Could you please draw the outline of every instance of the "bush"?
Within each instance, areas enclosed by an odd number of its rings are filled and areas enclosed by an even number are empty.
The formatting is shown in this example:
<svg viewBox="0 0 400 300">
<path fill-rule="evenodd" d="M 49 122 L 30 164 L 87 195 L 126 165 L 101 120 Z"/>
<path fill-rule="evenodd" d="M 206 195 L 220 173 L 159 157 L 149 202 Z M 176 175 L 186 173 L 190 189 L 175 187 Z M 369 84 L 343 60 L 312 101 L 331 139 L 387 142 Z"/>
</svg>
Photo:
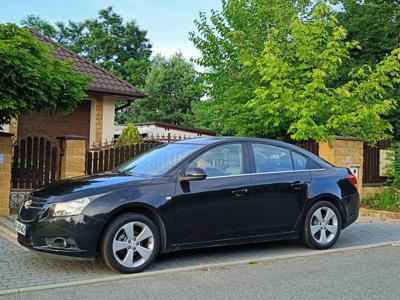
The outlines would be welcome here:
<svg viewBox="0 0 400 300">
<path fill-rule="evenodd" d="M 397 142 L 392 144 L 391 148 L 392 152 L 389 154 L 389 158 L 393 161 L 388 166 L 387 170 L 388 178 L 388 184 L 393 187 L 398 188 L 400 188 L 400 142 Z"/>
<path fill-rule="evenodd" d="M 116 142 L 116 146 L 120 147 L 121 146 L 125 146 L 138 145 L 143 144 L 143 139 L 138 130 L 136 126 L 132 124 L 128 124 L 127 127 L 122 130 L 121 134 L 118 138 Z"/>
<path fill-rule="evenodd" d="M 395 211 L 400 211 L 400 190 L 395 188 L 387 188 L 382 192 L 374 195 L 365 199 L 363 199 L 363 204 L 368 208 L 380 210 Z"/>
</svg>

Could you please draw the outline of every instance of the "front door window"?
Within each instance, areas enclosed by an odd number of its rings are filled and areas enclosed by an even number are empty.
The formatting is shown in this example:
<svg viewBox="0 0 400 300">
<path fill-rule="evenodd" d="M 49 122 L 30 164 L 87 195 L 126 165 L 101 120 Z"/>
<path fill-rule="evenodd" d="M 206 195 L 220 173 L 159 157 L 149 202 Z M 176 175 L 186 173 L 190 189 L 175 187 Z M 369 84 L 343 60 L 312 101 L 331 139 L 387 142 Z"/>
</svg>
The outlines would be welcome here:
<svg viewBox="0 0 400 300">
<path fill-rule="evenodd" d="M 191 168 L 199 168 L 203 169 L 206 173 L 208 177 L 214 177 L 225 176 L 238 175 L 243 174 L 243 153 L 241 144 L 225 144 L 227 145 L 218 146 L 208 151 L 201 155 L 192 162 L 189 166 Z"/>
</svg>

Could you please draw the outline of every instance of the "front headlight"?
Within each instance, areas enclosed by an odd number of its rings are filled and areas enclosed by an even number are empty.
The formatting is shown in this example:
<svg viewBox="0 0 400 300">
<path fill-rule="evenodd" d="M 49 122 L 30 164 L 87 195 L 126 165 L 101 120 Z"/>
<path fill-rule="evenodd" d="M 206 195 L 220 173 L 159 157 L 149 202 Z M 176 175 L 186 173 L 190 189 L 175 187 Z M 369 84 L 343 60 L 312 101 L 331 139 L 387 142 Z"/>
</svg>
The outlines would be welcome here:
<svg viewBox="0 0 400 300">
<path fill-rule="evenodd" d="M 90 199 L 88 198 L 81 198 L 81 199 L 51 204 L 49 208 L 49 215 L 53 217 L 62 217 L 79 215 L 86 206 L 90 203 Z"/>
</svg>

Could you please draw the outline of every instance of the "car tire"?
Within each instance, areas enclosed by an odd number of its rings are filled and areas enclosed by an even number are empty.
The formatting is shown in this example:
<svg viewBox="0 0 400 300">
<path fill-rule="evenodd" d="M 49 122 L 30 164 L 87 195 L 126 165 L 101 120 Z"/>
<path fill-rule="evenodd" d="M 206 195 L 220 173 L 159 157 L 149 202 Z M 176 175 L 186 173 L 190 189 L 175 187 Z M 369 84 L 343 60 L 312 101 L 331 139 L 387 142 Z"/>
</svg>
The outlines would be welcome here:
<svg viewBox="0 0 400 300">
<path fill-rule="evenodd" d="M 127 213 L 116 217 L 106 228 L 101 243 L 101 255 L 107 266 L 122 273 L 135 273 L 140 272 L 147 268 L 155 259 L 158 255 L 160 247 L 160 236 L 158 228 L 152 220 L 143 214 L 133 213 Z"/>
<path fill-rule="evenodd" d="M 328 201 L 321 201 L 314 204 L 309 210 L 306 215 L 303 227 L 303 241 L 309 248 L 322 250 L 331 248 L 337 241 L 340 235 L 342 226 L 342 220 L 340 212 L 334 204 Z"/>
</svg>

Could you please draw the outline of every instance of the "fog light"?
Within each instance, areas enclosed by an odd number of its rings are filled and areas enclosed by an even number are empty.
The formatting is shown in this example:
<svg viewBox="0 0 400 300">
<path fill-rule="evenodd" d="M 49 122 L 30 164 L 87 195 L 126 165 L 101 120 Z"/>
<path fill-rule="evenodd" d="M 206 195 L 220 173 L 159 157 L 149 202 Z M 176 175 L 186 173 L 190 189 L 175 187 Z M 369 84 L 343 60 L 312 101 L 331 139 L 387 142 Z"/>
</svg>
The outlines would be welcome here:
<svg viewBox="0 0 400 300">
<path fill-rule="evenodd" d="M 46 243 L 48 247 L 55 249 L 64 249 L 68 247 L 68 243 L 67 240 L 61 237 L 56 237 L 58 238 L 54 238 L 46 239 Z"/>
</svg>

